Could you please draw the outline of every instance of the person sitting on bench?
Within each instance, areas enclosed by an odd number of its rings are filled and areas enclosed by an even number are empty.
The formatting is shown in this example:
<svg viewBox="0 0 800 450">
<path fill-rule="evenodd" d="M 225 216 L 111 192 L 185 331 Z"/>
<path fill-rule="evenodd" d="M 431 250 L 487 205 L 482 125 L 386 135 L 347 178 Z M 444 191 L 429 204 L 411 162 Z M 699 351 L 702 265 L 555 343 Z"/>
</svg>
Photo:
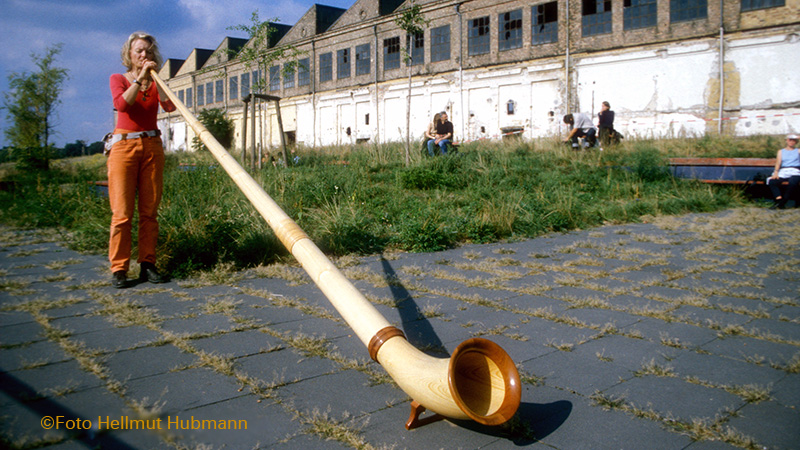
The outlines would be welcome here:
<svg viewBox="0 0 800 450">
<path fill-rule="evenodd" d="M 440 153 L 443 155 L 447 154 L 447 146 L 450 144 L 453 137 L 453 125 L 448 119 L 447 113 L 443 111 L 444 112 L 439 113 L 439 120 L 436 124 L 436 133 L 433 139 L 429 140 L 427 144 L 430 156 L 435 156 L 435 146 L 438 145 L 440 149 Z"/>
<path fill-rule="evenodd" d="M 794 134 L 790 134 L 786 136 L 786 147 L 777 152 L 775 169 L 773 173 L 767 181 L 775 200 L 773 208 L 783 209 L 788 201 L 797 190 L 797 188 L 800 183 L 800 154 L 796 147 L 798 143 L 798 135 Z M 788 187 L 784 193 L 781 193 L 781 186 L 784 182 L 788 182 Z"/>
</svg>

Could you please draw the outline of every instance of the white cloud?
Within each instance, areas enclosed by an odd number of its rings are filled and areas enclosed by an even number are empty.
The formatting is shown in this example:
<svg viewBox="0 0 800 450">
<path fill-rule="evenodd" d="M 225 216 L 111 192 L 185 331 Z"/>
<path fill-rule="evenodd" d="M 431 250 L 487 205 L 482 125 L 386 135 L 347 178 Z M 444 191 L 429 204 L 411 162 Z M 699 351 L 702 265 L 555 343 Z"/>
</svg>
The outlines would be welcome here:
<svg viewBox="0 0 800 450">
<path fill-rule="evenodd" d="M 240 0 L 236 2 L 221 2 L 217 0 L 130 0 L 124 1 L 90 0 L 4 0 L 0 19 L 0 47 L 0 93 L 8 91 L 8 75 L 12 72 L 30 72 L 35 69 L 30 57 L 32 53 L 42 55 L 47 48 L 57 43 L 65 44 L 55 64 L 69 70 L 69 78 L 65 83 L 58 112 L 56 145 L 82 140 L 96 141 L 110 128 L 111 103 L 108 81 L 110 74 L 124 70 L 118 52 L 127 37 L 132 31 L 143 30 L 157 36 L 164 58 L 184 59 L 196 48 L 216 48 L 226 36 L 246 38 L 244 32 L 228 30 L 231 26 L 250 25 L 252 12 L 258 11 L 261 20 L 279 18 L 281 23 L 294 25 L 316 0 L 280 0 L 268 3 L 263 0 Z M 354 0 L 324 0 L 320 3 L 347 8 Z M 0 147 L 7 144 L 3 131 L 6 122 L 4 112 L 0 112 Z"/>
</svg>

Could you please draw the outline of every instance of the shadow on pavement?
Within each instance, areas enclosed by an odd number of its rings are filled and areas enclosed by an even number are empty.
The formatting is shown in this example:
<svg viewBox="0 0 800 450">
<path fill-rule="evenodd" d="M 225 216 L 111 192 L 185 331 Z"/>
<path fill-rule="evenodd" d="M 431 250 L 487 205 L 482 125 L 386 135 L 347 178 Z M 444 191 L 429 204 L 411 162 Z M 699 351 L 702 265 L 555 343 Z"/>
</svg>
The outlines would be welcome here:
<svg viewBox="0 0 800 450">
<path fill-rule="evenodd" d="M 550 404 L 521 403 L 516 415 L 508 422 L 501 426 L 485 426 L 473 421 L 447 419 L 457 425 L 484 434 L 504 438 L 520 446 L 530 445 L 549 435 L 559 428 L 567 419 L 571 413 L 572 403 L 568 401 L 558 401 Z M 396 273 L 387 260 L 381 257 L 381 262 L 385 277 L 400 314 L 404 331 L 409 342 L 417 348 L 438 348 L 445 352 L 443 345 L 427 319 L 422 315 L 421 311 L 411 295 L 400 282 Z M 440 353 L 433 356 L 442 356 Z"/>
<path fill-rule="evenodd" d="M 396 306 L 401 317 L 402 327 L 407 339 L 410 344 L 424 352 L 438 357 L 447 356 L 443 344 L 422 312 L 407 289 L 399 282 L 399 278 L 387 260 L 381 257 L 381 262 L 385 278 L 390 288 Z M 424 349 L 433 349 L 428 352 Z"/>
<path fill-rule="evenodd" d="M 514 417 L 506 423 L 500 426 L 486 426 L 473 421 L 449 420 L 453 423 L 461 427 L 480 433 L 505 439 L 519 446 L 525 446 L 533 444 L 543 439 L 554 432 L 565 423 L 572 411 L 572 403 L 565 400 L 546 404 L 522 403 Z"/>
<path fill-rule="evenodd" d="M 43 430 L 47 431 L 48 418 L 61 418 L 61 422 L 81 420 L 85 421 L 86 417 L 80 417 L 68 408 L 49 398 L 43 398 L 31 387 L 0 368 L 0 389 L 11 398 L 40 417 Z M 88 430 L 59 430 L 64 432 L 64 441 L 74 440 L 79 442 L 87 448 L 91 449 L 100 448 L 109 448 L 123 450 L 134 450 L 136 449 L 121 441 L 111 434 L 103 432 L 98 433 L 96 429 L 97 424 L 92 423 L 92 428 Z M 4 442 L 0 438 L 0 448 L 4 448 Z"/>
</svg>

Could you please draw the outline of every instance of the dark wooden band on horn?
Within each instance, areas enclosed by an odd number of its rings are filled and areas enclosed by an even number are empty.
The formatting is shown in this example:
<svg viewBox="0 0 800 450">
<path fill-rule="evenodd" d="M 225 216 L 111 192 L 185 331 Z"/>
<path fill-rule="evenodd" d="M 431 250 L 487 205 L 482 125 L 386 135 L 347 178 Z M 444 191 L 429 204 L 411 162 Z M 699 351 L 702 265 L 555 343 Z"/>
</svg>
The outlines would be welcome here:
<svg viewBox="0 0 800 450">
<path fill-rule="evenodd" d="M 394 337 L 401 337 L 405 339 L 404 333 L 399 329 L 393 326 L 389 326 L 380 330 L 372 337 L 368 346 L 368 350 L 371 358 L 378 363 L 377 355 L 380 348 L 385 342 Z"/>
</svg>

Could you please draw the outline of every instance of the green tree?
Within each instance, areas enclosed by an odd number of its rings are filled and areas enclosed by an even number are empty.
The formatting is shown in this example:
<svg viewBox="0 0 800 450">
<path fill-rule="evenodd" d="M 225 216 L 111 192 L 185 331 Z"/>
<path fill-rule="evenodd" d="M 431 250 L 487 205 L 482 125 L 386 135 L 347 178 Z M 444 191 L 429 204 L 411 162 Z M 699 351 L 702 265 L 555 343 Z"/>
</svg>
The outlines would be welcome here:
<svg viewBox="0 0 800 450">
<path fill-rule="evenodd" d="M 81 140 L 77 140 L 73 143 L 66 143 L 62 151 L 60 152 L 63 157 L 71 157 L 82 156 L 86 155 L 87 148 L 86 141 Z"/>
<path fill-rule="evenodd" d="M 60 102 L 59 95 L 61 86 L 67 78 L 67 70 L 55 66 L 55 60 L 61 51 L 62 44 L 56 44 L 47 48 L 43 56 L 32 53 L 31 57 L 37 69 L 34 73 L 11 73 L 8 78 L 11 91 L 5 93 L 3 107 L 7 112 L 8 127 L 5 131 L 6 137 L 19 153 L 17 160 L 26 168 L 48 169 L 51 151 L 50 137 L 52 133 L 55 111 Z"/>
<path fill-rule="evenodd" d="M 299 57 L 304 55 L 308 52 L 302 51 L 291 45 L 283 45 L 279 47 L 275 47 L 280 38 L 278 34 L 279 29 L 274 26 L 279 19 L 275 18 L 261 22 L 257 9 L 252 13 L 251 20 L 251 25 L 240 25 L 229 27 L 229 29 L 246 32 L 249 37 L 248 44 L 238 52 L 237 57 L 249 68 L 254 65 L 258 68 L 261 73 L 268 73 L 269 68 L 278 62 L 282 62 L 282 69 L 281 74 L 297 73 L 299 66 Z M 265 91 L 267 87 L 267 81 L 261 80 L 251 80 L 251 88 L 253 92 Z M 292 165 L 292 160 L 288 157 L 285 146 L 283 149 L 284 159 L 287 165 Z M 257 102 L 253 100 L 252 105 L 254 115 Z"/>
<path fill-rule="evenodd" d="M 411 48 L 413 37 L 424 32 L 429 23 L 421 11 L 421 7 L 412 0 L 410 6 L 402 11 L 402 13 L 395 19 L 395 23 L 406 33 L 406 46 L 403 50 L 403 59 L 408 67 L 408 86 L 407 105 L 406 124 L 407 130 L 406 137 L 405 153 L 406 166 L 410 164 L 409 153 L 410 155 L 410 123 L 411 101 L 412 75 L 412 68 L 413 58 Z"/>
<path fill-rule="evenodd" d="M 224 111 L 218 108 L 202 110 L 198 115 L 198 119 L 222 146 L 227 149 L 231 147 L 233 139 L 234 125 L 232 121 L 226 117 Z M 209 151 L 199 138 L 195 136 L 192 141 L 192 145 L 195 150 L 200 150 Z"/>
<path fill-rule="evenodd" d="M 291 45 L 275 46 L 280 38 L 277 34 L 278 30 L 274 25 L 280 19 L 274 18 L 261 22 L 257 9 L 251 16 L 251 24 L 228 27 L 229 30 L 241 31 L 247 33 L 249 37 L 248 44 L 237 53 L 236 57 L 244 63 L 247 68 L 255 66 L 263 73 L 267 73 L 268 68 L 278 61 L 283 61 L 283 73 L 290 73 L 296 71 L 298 64 L 298 58 L 306 53 Z M 261 80 L 252 80 L 252 87 L 253 91 L 266 89 L 266 82 Z"/>
</svg>

